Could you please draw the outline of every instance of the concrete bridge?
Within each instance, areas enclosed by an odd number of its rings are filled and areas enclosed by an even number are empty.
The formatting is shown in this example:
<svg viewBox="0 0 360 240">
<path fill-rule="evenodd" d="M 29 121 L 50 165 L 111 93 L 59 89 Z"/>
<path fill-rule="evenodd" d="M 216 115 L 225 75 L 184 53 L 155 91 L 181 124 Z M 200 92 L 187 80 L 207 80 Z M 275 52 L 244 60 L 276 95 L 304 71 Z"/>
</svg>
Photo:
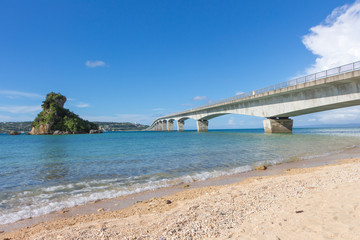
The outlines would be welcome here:
<svg viewBox="0 0 360 240">
<path fill-rule="evenodd" d="M 197 121 L 197 128 L 198 132 L 204 132 L 208 131 L 209 120 L 213 118 L 227 114 L 239 114 L 255 116 L 266 118 L 263 122 L 265 133 L 288 133 L 292 132 L 293 121 L 290 117 L 345 107 L 360 105 L 360 61 L 323 71 L 302 77 L 261 89 L 253 91 L 225 99 L 195 108 L 161 117 L 155 120 L 148 130 L 161 131 L 173 131 L 175 122 L 176 122 L 178 131 L 184 131 L 185 121 L 190 118 Z"/>
</svg>

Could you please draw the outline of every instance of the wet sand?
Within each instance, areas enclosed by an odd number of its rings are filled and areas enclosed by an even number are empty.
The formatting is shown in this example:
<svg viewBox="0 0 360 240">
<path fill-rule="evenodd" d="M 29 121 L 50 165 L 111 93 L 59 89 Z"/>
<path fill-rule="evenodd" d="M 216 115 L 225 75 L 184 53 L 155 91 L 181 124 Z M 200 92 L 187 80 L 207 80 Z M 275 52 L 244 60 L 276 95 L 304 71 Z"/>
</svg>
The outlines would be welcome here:
<svg viewBox="0 0 360 240">
<path fill-rule="evenodd" d="M 193 183 L 186 189 L 183 185 L 112 199 L 105 200 L 72 208 L 38 217 L 0 226 L 0 238 L 21 239 L 159 239 L 202 239 L 206 238 L 261 239 L 303 239 L 307 237 L 314 239 L 332 238 L 337 239 L 356 239 L 360 234 L 360 227 L 356 225 L 360 220 L 358 201 L 360 197 L 359 160 L 354 159 L 335 164 L 340 159 L 348 159 L 360 156 L 360 148 L 349 148 L 344 152 L 301 161 L 271 166 L 267 171 L 255 171 Z"/>
</svg>

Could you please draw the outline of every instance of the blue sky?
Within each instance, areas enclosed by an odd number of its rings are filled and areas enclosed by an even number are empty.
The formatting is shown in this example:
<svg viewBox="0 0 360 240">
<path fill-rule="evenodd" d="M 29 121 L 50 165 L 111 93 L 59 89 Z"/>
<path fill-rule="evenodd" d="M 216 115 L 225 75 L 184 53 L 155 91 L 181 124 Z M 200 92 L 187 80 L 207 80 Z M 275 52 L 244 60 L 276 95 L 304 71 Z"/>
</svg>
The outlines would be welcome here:
<svg viewBox="0 0 360 240">
<path fill-rule="evenodd" d="M 39 111 L 46 94 L 52 91 L 59 92 L 68 98 L 66 107 L 88 120 L 151 123 L 156 117 L 186 109 L 231 96 L 288 80 L 293 77 L 347 63 L 360 60 L 360 2 L 338 0 L 268 1 L 134 1 L 0 1 L 0 121 L 16 121 L 33 120 Z M 351 108 L 295 117 L 294 126 L 335 123 L 360 122 L 360 108 Z M 253 128 L 262 127 L 262 118 L 236 115 L 226 115 L 210 121 L 209 128 Z M 187 120 L 186 128 L 195 128 L 195 121 Z"/>
</svg>

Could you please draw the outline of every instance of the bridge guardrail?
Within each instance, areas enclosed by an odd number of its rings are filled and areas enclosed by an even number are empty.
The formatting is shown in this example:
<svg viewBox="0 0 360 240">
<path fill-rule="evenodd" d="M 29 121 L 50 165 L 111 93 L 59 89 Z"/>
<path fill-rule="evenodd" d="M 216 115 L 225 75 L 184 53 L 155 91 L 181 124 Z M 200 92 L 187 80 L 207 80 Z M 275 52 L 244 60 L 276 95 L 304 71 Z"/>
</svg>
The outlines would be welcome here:
<svg viewBox="0 0 360 240">
<path fill-rule="evenodd" d="M 193 108 L 189 109 L 185 111 L 174 113 L 167 115 L 170 116 L 176 114 L 182 114 L 211 106 L 217 105 L 223 103 L 242 99 L 254 95 L 272 91 L 277 90 L 288 87 L 293 86 L 307 82 L 311 82 L 320 79 L 332 76 L 334 76 L 360 69 L 360 61 L 351 63 L 319 72 L 300 77 L 292 79 L 288 81 L 277 84 L 256 90 L 249 92 L 244 93 L 227 98 L 223 99 Z"/>
</svg>

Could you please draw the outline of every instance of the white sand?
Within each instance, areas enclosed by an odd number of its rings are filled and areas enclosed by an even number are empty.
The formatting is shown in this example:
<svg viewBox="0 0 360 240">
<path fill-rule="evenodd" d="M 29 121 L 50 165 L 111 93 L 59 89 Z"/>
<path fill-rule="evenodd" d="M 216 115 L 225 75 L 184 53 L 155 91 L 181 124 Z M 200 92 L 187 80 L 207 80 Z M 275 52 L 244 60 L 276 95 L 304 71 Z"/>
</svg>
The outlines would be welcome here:
<svg viewBox="0 0 360 240">
<path fill-rule="evenodd" d="M 0 239 L 6 238 L 15 239 L 183 239 L 360 239 L 360 160 L 349 160 L 341 164 L 305 169 L 290 170 L 282 175 L 252 178 L 236 184 L 187 190 L 165 197 L 152 199 L 146 202 L 138 203 L 126 209 L 115 211 L 107 211 L 75 218 L 61 219 L 48 223 L 42 223 L 32 227 L 0 234 Z M 167 204 L 168 199 L 171 203 Z"/>
</svg>

